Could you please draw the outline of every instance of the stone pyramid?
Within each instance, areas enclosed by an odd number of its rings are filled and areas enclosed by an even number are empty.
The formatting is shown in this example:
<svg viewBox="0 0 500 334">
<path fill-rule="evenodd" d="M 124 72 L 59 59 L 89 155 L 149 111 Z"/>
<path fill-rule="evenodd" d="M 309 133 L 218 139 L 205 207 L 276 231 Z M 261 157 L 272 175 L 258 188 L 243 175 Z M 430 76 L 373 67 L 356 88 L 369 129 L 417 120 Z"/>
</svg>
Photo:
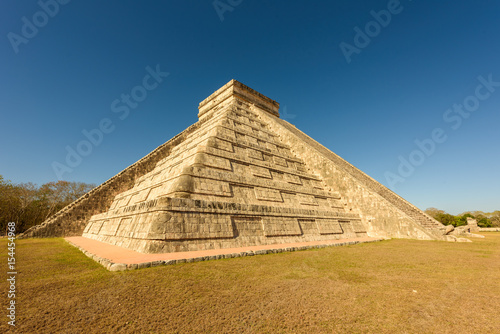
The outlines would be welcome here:
<svg viewBox="0 0 500 334">
<path fill-rule="evenodd" d="M 297 129 L 289 123 L 279 118 L 279 104 L 234 79 L 199 104 L 199 121 L 139 161 L 60 212 L 42 225 L 26 232 L 26 236 L 78 235 L 146 253 L 157 253 L 239 247 L 245 246 L 364 237 L 399 237 L 425 239 L 445 239 L 444 226 Z"/>
</svg>

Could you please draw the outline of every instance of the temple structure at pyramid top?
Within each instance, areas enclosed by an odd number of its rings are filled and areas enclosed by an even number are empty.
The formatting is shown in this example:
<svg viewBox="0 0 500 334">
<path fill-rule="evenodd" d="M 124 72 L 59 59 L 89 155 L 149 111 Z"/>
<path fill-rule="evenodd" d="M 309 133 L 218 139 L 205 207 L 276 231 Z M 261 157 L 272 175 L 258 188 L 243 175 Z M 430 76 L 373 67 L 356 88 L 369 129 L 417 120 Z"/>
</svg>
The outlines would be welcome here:
<svg viewBox="0 0 500 334">
<path fill-rule="evenodd" d="M 264 111 L 266 111 L 275 116 L 279 117 L 279 103 L 271 99 L 243 84 L 233 79 L 219 89 L 199 104 L 199 111 L 198 116 L 200 119 L 204 116 L 210 114 L 210 111 L 214 111 L 217 110 L 217 106 L 229 99 L 234 98 L 244 101 L 253 105 Z"/>
<path fill-rule="evenodd" d="M 146 253 L 174 252 L 297 242 L 357 238 L 368 236 L 428 239 L 447 239 L 445 227 L 284 120 L 279 118 L 279 103 L 234 80 L 232 80 L 199 104 L 198 122 L 194 124 L 140 160 L 67 207 L 41 225 L 27 231 L 24 236 L 66 236 L 79 235 Z"/>
</svg>

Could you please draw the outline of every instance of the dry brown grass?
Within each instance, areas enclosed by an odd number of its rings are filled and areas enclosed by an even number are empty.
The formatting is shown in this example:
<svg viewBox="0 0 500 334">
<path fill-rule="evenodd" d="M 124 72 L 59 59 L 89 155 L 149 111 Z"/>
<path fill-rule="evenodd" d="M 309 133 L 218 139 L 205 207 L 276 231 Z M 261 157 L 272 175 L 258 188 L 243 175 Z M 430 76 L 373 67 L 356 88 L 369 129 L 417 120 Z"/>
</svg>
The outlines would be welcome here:
<svg viewBox="0 0 500 334">
<path fill-rule="evenodd" d="M 453 243 L 407 240 L 395 240 L 351 246 L 160 267 L 124 272 L 109 272 L 60 239 L 17 240 L 19 269 L 18 288 L 17 333 L 161 333 L 182 332 L 243 333 L 500 333 L 500 233 L 485 233 L 486 239 L 474 239 L 474 243 Z M 3 314 L 0 331 L 7 330 L 7 318 Z M 6 265 L 5 251 L 0 259 Z M 6 244 L 3 239 L 0 245 L 6 251 Z"/>
</svg>

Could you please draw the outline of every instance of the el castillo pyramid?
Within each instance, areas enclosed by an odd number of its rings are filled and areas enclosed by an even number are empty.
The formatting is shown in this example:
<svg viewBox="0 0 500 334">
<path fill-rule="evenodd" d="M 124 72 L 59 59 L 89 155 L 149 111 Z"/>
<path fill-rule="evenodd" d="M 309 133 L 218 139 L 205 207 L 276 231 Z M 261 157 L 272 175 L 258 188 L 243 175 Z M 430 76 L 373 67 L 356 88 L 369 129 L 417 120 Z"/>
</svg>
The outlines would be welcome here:
<svg viewBox="0 0 500 334">
<path fill-rule="evenodd" d="M 279 117 L 279 103 L 232 79 L 199 104 L 198 122 L 194 124 L 140 160 L 65 208 L 42 224 L 27 231 L 23 237 L 82 236 L 145 253 L 158 253 L 213 249 L 307 241 L 315 241 L 367 237 L 434 239 L 447 239 L 445 227 L 399 196 Z"/>
</svg>

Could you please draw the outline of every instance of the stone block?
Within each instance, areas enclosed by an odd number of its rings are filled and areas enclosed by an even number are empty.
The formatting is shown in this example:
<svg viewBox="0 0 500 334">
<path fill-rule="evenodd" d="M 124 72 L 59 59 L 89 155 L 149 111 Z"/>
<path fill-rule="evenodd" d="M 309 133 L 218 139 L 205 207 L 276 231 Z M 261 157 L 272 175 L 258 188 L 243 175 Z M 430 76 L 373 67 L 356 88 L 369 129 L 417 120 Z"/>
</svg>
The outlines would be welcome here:
<svg viewBox="0 0 500 334">
<path fill-rule="evenodd" d="M 25 236 L 50 236 L 81 235 L 144 252 L 171 252 L 236 247 L 261 244 L 319 240 L 342 237 L 354 238 L 368 235 L 402 236 L 426 239 L 440 239 L 445 230 L 440 224 L 288 123 L 279 119 L 279 104 L 237 81 L 231 81 L 201 103 L 199 107 L 199 121 L 140 160 L 62 210 L 43 224 L 26 231 Z"/>
</svg>

